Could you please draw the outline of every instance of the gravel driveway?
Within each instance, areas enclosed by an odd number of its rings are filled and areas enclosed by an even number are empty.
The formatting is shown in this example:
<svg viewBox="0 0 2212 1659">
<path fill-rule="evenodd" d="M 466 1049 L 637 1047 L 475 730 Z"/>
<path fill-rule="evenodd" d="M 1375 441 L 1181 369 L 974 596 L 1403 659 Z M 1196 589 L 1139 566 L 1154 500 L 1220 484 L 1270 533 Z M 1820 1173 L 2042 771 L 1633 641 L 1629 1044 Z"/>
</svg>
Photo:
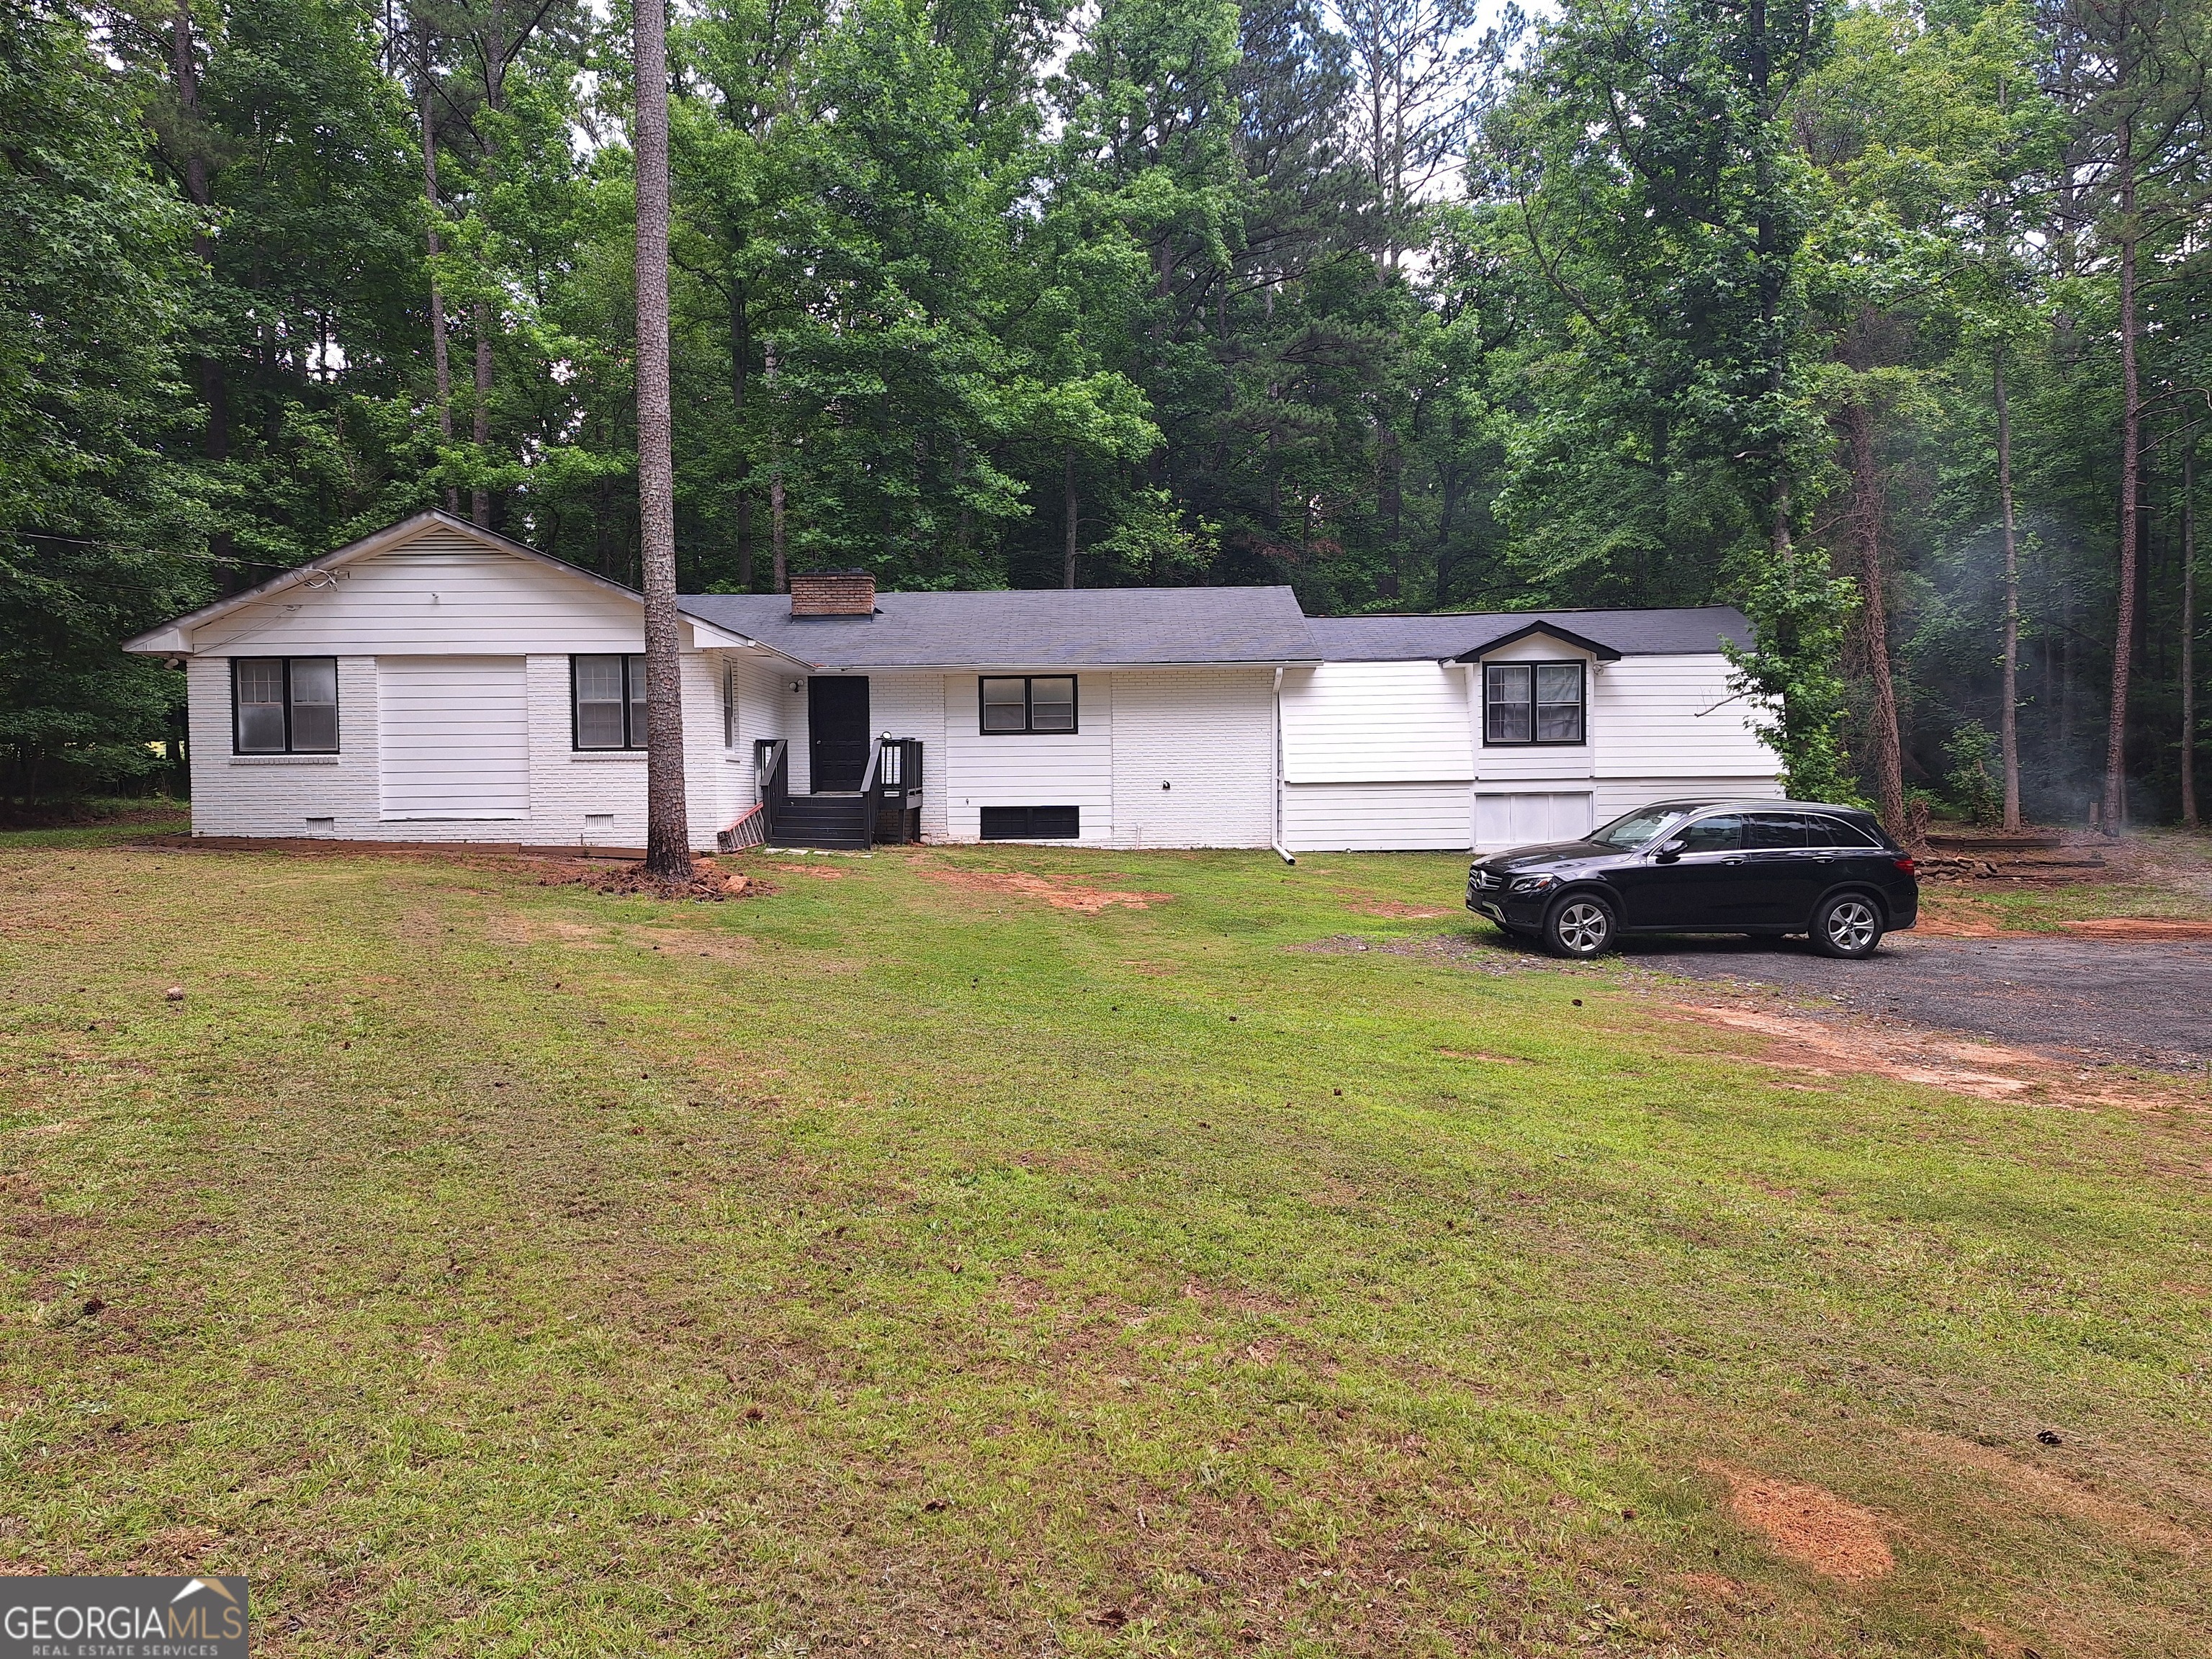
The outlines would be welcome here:
<svg viewBox="0 0 2212 1659">
<path fill-rule="evenodd" d="M 1814 955 L 1803 941 L 1753 942 L 1735 938 L 1628 940 L 1617 958 L 1668 975 L 1778 989 L 1796 998 L 1825 997 L 1852 1011 L 2037 1048 L 2167 1069 L 2203 1070 L 2212 1059 L 2212 943 L 2094 942 L 2060 938 L 1982 939 L 1892 935 L 1873 957 L 1841 962 Z M 1499 949 L 1520 948 L 1499 939 Z"/>
</svg>

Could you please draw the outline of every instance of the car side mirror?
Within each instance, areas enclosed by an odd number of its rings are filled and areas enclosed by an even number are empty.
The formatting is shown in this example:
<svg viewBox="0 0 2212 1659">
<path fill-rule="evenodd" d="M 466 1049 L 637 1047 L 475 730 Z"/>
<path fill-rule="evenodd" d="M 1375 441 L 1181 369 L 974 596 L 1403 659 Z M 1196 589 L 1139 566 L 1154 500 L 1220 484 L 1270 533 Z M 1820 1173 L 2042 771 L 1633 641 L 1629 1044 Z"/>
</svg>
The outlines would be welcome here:
<svg viewBox="0 0 2212 1659">
<path fill-rule="evenodd" d="M 1679 860 L 1686 849 L 1687 843 L 1683 838 L 1677 837 L 1670 840 L 1657 848 L 1655 856 L 1656 861 L 1662 863 L 1672 863 Z"/>
</svg>

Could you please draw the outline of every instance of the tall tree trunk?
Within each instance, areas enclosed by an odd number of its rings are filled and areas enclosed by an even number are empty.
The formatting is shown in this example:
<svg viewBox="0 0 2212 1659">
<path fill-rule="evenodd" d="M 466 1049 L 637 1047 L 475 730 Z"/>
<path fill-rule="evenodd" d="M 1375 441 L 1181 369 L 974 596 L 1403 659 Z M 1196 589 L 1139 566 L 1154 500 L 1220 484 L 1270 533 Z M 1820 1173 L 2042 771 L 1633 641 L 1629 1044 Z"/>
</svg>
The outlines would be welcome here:
<svg viewBox="0 0 2212 1659">
<path fill-rule="evenodd" d="M 493 311 L 489 301 L 479 297 L 471 307 L 474 367 L 471 434 L 478 468 L 483 465 L 490 435 L 490 396 L 493 381 Z M 495 116 L 503 110 L 504 74 L 511 49 L 504 39 L 502 8 L 499 0 L 492 0 L 483 43 L 486 106 Z M 496 178 L 495 127 L 486 134 L 480 197 L 487 203 L 491 199 Z M 481 483 L 472 486 L 471 519 L 480 526 L 490 527 L 493 517 L 491 491 Z"/>
<path fill-rule="evenodd" d="M 427 240 L 428 256 L 434 261 L 443 250 L 436 223 L 441 211 L 435 145 L 434 60 L 427 27 L 418 18 L 416 25 L 420 38 L 421 131 L 424 185 L 429 217 Z M 447 321 L 441 289 L 434 269 L 429 281 L 428 304 L 438 421 L 442 439 L 449 447 L 453 436 L 450 363 Z M 446 511 L 459 514 L 458 488 L 448 483 L 444 492 Z"/>
<path fill-rule="evenodd" d="M 480 299 L 474 303 L 472 316 L 474 339 L 474 394 L 472 408 L 472 440 L 477 452 L 477 464 L 481 466 L 489 440 L 489 401 L 493 376 L 490 307 L 488 302 Z M 489 528 L 491 521 L 491 497 L 489 489 L 480 483 L 472 486 L 471 514 L 472 522 Z"/>
<path fill-rule="evenodd" d="M 2181 684 L 2180 801 L 2184 825 L 2193 830 L 2200 824 L 2193 760 L 2197 740 L 2194 654 L 2197 605 L 2194 525 L 2194 454 L 2197 435 L 2192 432 L 2183 453 L 2182 550 L 2183 576 L 2179 672 Z"/>
<path fill-rule="evenodd" d="M 1063 571 L 1063 587 L 1072 591 L 1077 585 L 1078 505 L 1075 471 L 1075 447 L 1071 443 L 1065 447 L 1063 473 L 1063 500 L 1065 532 Z"/>
<path fill-rule="evenodd" d="M 1993 358 L 1993 383 L 2004 555 L 2005 604 L 2000 742 L 2003 779 L 2003 829 L 2014 833 L 2021 828 L 2021 781 L 2017 733 L 2020 583 L 2011 465 L 2011 441 L 2003 346 L 2000 342 Z"/>
<path fill-rule="evenodd" d="M 1262 509 L 1262 526 L 1271 542 L 1278 539 L 1280 534 L 1282 485 L 1279 428 L 1272 423 L 1267 434 L 1268 490 L 1266 503 Z M 1270 399 L 1273 397 L 1273 387 L 1269 388 Z"/>
<path fill-rule="evenodd" d="M 1448 425 L 1446 457 L 1442 469 L 1441 489 L 1442 492 L 1435 559 L 1435 607 L 1440 611 L 1447 605 L 1451 559 L 1451 541 L 1461 487 L 1459 447 L 1461 438 L 1461 414 L 1454 408 Z"/>
<path fill-rule="evenodd" d="M 185 194 L 194 207 L 206 210 L 211 204 L 211 187 L 198 125 L 199 105 L 189 0 L 179 0 L 173 29 L 173 73 L 180 117 L 179 133 Z M 206 459 L 219 463 L 228 459 L 229 430 L 227 380 L 220 357 L 204 354 L 195 356 L 194 368 L 205 410 L 201 447 Z M 234 543 L 230 531 L 219 529 L 210 533 L 209 552 L 216 562 L 217 586 L 225 597 L 240 591 L 246 586 L 234 556 Z M 195 254 L 204 264 L 212 264 L 213 245 L 204 219 L 193 230 Z"/>
<path fill-rule="evenodd" d="M 733 422 L 742 446 L 744 440 L 750 352 L 750 320 L 745 285 L 732 276 L 731 285 L 730 340 Z M 740 589 L 750 592 L 753 583 L 750 465 L 749 456 L 743 463 L 746 471 L 739 481 L 735 504 L 736 535 Z"/>
<path fill-rule="evenodd" d="M 770 428 L 769 495 L 773 591 L 782 593 L 788 591 L 786 531 L 786 495 L 781 432 L 781 410 L 777 401 L 778 354 L 773 336 L 764 342 L 764 379 L 769 388 Z"/>
<path fill-rule="evenodd" d="M 1869 763 L 1874 773 L 1879 813 L 1891 834 L 1903 842 L 1910 840 L 1902 779 L 1900 734 L 1887 631 L 1885 568 L 1881 552 L 1882 499 L 1875 453 L 1872 413 L 1863 400 L 1855 397 L 1846 409 L 1845 422 L 1852 478 L 1850 514 L 1863 599 L 1862 617 L 1873 702 L 1869 724 Z"/>
<path fill-rule="evenodd" d="M 688 879 L 691 866 L 685 783 L 673 525 L 672 427 L 668 275 L 669 203 L 668 95 L 664 0 L 642 0 L 635 11 L 634 43 L 635 93 L 637 391 L 641 587 L 643 592 L 647 702 L 647 872 L 665 882 Z"/>
<path fill-rule="evenodd" d="M 1389 422 L 1377 416 L 1378 511 L 1390 544 L 1390 563 L 1378 584 L 1382 596 L 1396 601 L 1404 594 L 1403 565 L 1404 553 L 1401 534 L 1402 518 L 1401 453 L 1397 434 Z"/>
<path fill-rule="evenodd" d="M 2125 738 L 2136 603 L 2142 406 L 2136 333 L 2138 225 L 2136 222 L 2136 183 L 2132 148 L 2133 121 L 2123 120 L 2120 131 L 2119 325 L 2123 392 L 2118 599 L 2101 810 L 2102 828 L 2108 836 L 2120 834 L 2125 819 Z"/>
</svg>

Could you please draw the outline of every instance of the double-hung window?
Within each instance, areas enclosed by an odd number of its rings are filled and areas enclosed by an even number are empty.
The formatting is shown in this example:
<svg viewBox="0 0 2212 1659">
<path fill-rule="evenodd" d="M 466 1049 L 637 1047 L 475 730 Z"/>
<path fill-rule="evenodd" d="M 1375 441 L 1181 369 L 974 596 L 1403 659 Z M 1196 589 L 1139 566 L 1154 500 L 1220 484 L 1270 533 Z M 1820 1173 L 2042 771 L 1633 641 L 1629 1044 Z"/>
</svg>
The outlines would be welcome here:
<svg viewBox="0 0 2212 1659">
<path fill-rule="evenodd" d="M 1490 745 L 1579 744 L 1586 741 L 1585 665 L 1579 662 L 1485 665 L 1485 743 Z"/>
<path fill-rule="evenodd" d="M 572 655 L 573 746 L 579 750 L 642 750 L 647 744 L 646 662 L 642 654 Z"/>
<path fill-rule="evenodd" d="M 337 662 L 334 657 L 245 658 L 233 659 L 234 749 L 238 754 L 337 753 L 339 748 Z"/>
<path fill-rule="evenodd" d="M 1071 732 L 1077 729 L 1077 694 L 1074 677 L 1018 676 L 980 678 L 980 731 L 985 734 Z"/>
</svg>

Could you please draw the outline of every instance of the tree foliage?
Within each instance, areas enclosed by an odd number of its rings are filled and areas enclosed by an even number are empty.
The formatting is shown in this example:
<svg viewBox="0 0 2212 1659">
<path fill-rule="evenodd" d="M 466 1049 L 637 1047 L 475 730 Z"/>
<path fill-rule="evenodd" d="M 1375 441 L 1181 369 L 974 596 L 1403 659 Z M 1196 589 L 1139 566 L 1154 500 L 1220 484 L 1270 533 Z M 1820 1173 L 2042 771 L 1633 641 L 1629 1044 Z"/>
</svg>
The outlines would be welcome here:
<svg viewBox="0 0 2212 1659">
<path fill-rule="evenodd" d="M 2148 0 L 1566 0 L 1536 23 L 1448 0 L 687 0 L 671 15 L 671 323 L 677 563 L 686 588 L 767 589 L 794 567 L 866 565 L 892 586 L 1287 581 L 1315 611 L 1733 603 L 1759 626 L 1737 671 L 1800 791 L 1891 800 L 1943 790 L 2000 716 L 2004 611 L 1995 388 L 2007 386 L 2020 638 L 2014 714 L 2031 811 L 2084 811 L 2117 688 L 2133 813 L 2172 811 L 2180 746 L 2180 480 L 2206 408 L 2203 8 Z M 112 650 L 139 623 L 270 574 L 403 512 L 443 502 L 607 576 L 638 580 L 636 329 L 628 18 L 566 1 L 194 0 L 97 10 L 48 0 L 5 12 L 0 204 L 18 258 L 0 273 L 0 657 L 12 691 L 2 730 L 19 791 L 147 772 L 172 731 L 174 678 Z M 2120 638 L 2124 453 L 2131 453 L 2136 560 Z"/>
</svg>

